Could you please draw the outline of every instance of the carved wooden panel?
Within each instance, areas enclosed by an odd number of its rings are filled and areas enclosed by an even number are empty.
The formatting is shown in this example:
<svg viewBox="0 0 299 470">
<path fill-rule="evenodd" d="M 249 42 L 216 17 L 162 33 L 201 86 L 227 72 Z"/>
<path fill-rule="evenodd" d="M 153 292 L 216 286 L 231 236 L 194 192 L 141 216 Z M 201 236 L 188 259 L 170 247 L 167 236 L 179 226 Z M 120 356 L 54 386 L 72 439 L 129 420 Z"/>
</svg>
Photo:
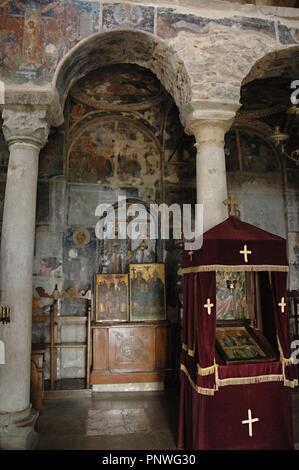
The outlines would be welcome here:
<svg viewBox="0 0 299 470">
<path fill-rule="evenodd" d="M 153 327 L 146 327 L 142 328 L 134 327 L 130 328 L 126 327 L 119 327 L 109 329 L 109 367 L 112 371 L 114 369 L 121 370 L 153 370 L 155 367 L 155 332 Z"/>
<path fill-rule="evenodd" d="M 155 323 L 139 323 L 104 325 L 97 325 L 93 326 L 93 350 L 92 371 L 90 379 L 92 384 L 103 383 L 159 382 L 164 380 L 164 370 L 169 366 L 168 362 L 169 340 L 170 331 L 167 322 L 159 322 Z"/>
</svg>

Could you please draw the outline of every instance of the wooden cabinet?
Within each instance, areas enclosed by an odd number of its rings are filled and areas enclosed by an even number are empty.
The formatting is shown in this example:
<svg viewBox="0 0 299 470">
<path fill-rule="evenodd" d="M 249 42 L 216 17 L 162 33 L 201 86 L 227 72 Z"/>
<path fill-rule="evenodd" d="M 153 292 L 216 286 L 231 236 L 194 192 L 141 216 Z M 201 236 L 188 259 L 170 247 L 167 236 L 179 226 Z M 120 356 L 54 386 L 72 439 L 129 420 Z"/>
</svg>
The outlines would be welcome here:
<svg viewBox="0 0 299 470">
<path fill-rule="evenodd" d="M 170 330 L 168 322 L 163 322 L 130 323 L 104 324 L 96 324 L 92 326 L 92 366 L 90 380 L 90 384 L 103 384 L 159 382 L 164 382 L 165 371 L 168 365 Z"/>
</svg>

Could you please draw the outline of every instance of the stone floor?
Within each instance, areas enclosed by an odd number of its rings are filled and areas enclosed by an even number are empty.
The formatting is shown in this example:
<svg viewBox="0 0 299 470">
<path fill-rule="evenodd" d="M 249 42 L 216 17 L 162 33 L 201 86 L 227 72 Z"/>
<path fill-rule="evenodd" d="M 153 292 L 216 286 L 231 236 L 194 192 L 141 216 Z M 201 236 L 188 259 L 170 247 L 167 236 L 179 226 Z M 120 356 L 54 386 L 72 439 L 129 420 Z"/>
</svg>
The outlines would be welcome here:
<svg viewBox="0 0 299 470">
<path fill-rule="evenodd" d="M 113 395 L 100 393 L 89 396 L 85 393 L 72 399 L 72 394 L 62 393 L 61 398 L 57 398 L 61 392 L 57 392 L 56 399 L 47 399 L 36 426 L 40 436 L 38 449 L 107 449 L 113 450 L 138 449 L 147 450 L 176 449 L 177 410 L 178 399 L 176 392 L 117 393 Z M 299 448 L 299 393 L 295 393 L 294 398 L 294 427 L 296 448 Z"/>
</svg>

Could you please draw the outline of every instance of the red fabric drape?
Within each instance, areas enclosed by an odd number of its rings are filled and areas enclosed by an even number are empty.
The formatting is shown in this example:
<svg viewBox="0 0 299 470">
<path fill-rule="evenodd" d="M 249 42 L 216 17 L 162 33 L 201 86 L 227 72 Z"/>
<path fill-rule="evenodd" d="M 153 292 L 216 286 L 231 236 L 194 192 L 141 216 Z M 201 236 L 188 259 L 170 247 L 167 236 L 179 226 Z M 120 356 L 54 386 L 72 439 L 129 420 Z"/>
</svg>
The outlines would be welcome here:
<svg viewBox="0 0 299 470">
<path fill-rule="evenodd" d="M 196 309 L 198 313 L 197 318 L 197 327 L 196 331 L 197 337 L 197 352 L 198 362 L 201 368 L 213 366 L 215 355 L 215 343 L 216 321 L 216 282 L 215 278 L 216 274 L 215 272 L 208 272 L 196 274 L 194 285 L 196 292 L 195 296 L 196 302 Z M 204 307 L 209 304 L 213 305 L 210 310 L 206 307 Z"/>
<path fill-rule="evenodd" d="M 271 272 L 272 287 L 274 300 L 274 308 L 277 334 L 284 358 L 289 358 L 291 353 L 290 348 L 290 341 L 289 324 L 288 311 L 287 304 L 284 308 L 284 313 L 279 305 L 283 298 L 284 303 L 287 303 L 287 273 L 281 272 Z"/>
<path fill-rule="evenodd" d="M 187 377 L 182 374 L 181 387 L 181 395 L 179 425 L 178 447 L 193 450 L 279 450 L 288 450 L 293 449 L 293 440 L 291 394 L 291 389 L 284 386 L 279 382 L 231 386 L 223 387 L 213 396 L 200 395 L 191 387 Z M 252 417 L 260 420 L 253 424 L 253 434 L 250 438 L 248 431 L 248 425 L 241 423 L 248 418 L 248 409 L 252 410 Z"/>
<path fill-rule="evenodd" d="M 291 378 L 291 367 L 286 365 L 286 361 L 261 362 L 255 364 L 221 365 L 213 367 L 215 356 L 216 306 L 216 271 L 232 266 L 236 270 L 273 272 L 271 276 L 273 296 L 268 282 L 262 310 L 264 314 L 275 318 L 275 322 L 268 322 L 268 339 L 273 340 L 277 334 L 284 358 L 290 358 L 289 328 L 287 308 L 283 314 L 279 305 L 282 298 L 286 301 L 287 258 L 286 253 L 286 240 L 245 223 L 232 216 L 204 234 L 202 248 L 194 253 L 190 260 L 189 253 L 185 252 L 183 257 L 184 289 L 183 348 L 181 368 L 181 386 L 179 428 L 179 447 L 190 449 L 289 449 L 293 448 L 291 401 L 290 389 L 286 385 L 295 386 L 287 380 Z M 252 411 L 259 420 L 252 437 L 248 436 L 248 427 L 242 424 L 242 420 L 246 420 L 248 409 Z M 247 261 L 242 253 L 245 247 L 249 252 Z M 212 304 L 210 313 L 204 305 L 208 303 Z"/>
<path fill-rule="evenodd" d="M 188 354 L 193 356 L 202 368 L 210 367 L 214 364 L 215 348 L 216 309 L 216 289 L 215 272 L 208 272 L 206 273 L 193 273 L 185 275 L 183 281 L 184 302 L 183 319 L 183 339 L 184 349 Z M 210 310 L 206 307 L 209 303 L 213 305 Z"/>
<path fill-rule="evenodd" d="M 195 281 L 196 274 L 191 273 L 183 277 L 183 300 L 184 298 L 183 307 L 183 347 L 191 352 L 195 346 L 195 340 L 196 330 L 194 322 L 196 313 L 195 298 L 194 279 Z"/>
<path fill-rule="evenodd" d="M 250 224 L 246 223 L 235 217 L 230 217 L 222 223 L 205 232 L 203 236 L 203 244 L 201 249 L 194 252 L 191 260 L 187 250 L 183 255 L 183 268 L 188 268 L 194 266 L 212 265 L 216 264 L 221 265 L 247 265 L 284 266 L 288 265 L 286 250 L 286 242 L 283 238 L 260 229 Z M 240 251 L 244 250 L 244 245 L 247 245 L 248 250 L 252 252 L 248 256 L 248 262 L 246 263 L 244 257 Z"/>
</svg>

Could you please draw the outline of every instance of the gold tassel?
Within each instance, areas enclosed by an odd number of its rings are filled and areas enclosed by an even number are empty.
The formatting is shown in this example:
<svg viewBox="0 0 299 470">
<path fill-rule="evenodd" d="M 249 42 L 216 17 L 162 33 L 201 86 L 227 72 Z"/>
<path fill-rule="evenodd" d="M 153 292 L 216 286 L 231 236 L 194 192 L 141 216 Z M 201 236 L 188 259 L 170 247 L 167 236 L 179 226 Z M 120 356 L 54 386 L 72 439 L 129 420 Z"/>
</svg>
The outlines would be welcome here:
<svg viewBox="0 0 299 470">
<path fill-rule="evenodd" d="M 206 376 L 215 373 L 216 365 L 215 363 L 211 366 L 203 368 L 197 363 L 197 374 L 201 376 Z"/>
</svg>

